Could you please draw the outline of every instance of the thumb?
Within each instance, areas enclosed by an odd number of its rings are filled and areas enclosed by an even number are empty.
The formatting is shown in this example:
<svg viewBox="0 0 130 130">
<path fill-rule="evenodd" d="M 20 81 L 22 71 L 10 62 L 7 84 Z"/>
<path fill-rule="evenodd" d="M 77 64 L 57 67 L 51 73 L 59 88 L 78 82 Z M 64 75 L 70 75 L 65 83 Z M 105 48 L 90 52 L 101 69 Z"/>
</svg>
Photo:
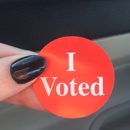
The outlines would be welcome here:
<svg viewBox="0 0 130 130">
<path fill-rule="evenodd" d="M 24 56 L 26 55 L 14 55 L 16 56 L 11 56 L 3 58 L 0 59 L 0 101 L 5 100 L 5 99 L 10 97 L 16 94 L 32 84 L 35 80 L 35 78 L 41 74 L 44 70 L 46 66 L 46 63 L 44 58 L 40 56 L 36 55 Z"/>
</svg>

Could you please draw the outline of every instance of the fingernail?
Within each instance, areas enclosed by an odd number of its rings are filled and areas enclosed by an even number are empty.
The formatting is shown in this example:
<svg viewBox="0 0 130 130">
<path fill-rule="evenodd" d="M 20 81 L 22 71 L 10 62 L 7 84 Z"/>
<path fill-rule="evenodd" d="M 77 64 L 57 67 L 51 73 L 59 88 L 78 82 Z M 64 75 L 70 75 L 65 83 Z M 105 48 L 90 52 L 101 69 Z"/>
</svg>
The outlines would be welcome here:
<svg viewBox="0 0 130 130">
<path fill-rule="evenodd" d="M 20 59 L 17 60 L 13 63 L 12 64 L 10 68 L 11 75 L 12 77 L 15 81 L 16 82 L 19 84 L 23 84 L 28 82 L 34 79 L 40 75 L 44 70 L 46 66 L 46 62 L 44 58 L 40 56 L 34 55 L 29 55 L 31 56 L 24 57 Z"/>
</svg>

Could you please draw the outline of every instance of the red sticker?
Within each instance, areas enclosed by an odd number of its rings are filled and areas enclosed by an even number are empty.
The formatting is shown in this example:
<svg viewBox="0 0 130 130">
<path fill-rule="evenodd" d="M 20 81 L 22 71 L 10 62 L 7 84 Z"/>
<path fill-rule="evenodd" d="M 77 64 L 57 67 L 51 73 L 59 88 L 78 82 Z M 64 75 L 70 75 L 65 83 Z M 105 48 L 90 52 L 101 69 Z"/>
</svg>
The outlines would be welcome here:
<svg viewBox="0 0 130 130">
<path fill-rule="evenodd" d="M 79 118 L 87 116 L 92 114 L 99 110 L 106 102 L 109 98 L 114 86 L 114 72 L 112 64 L 108 56 L 102 48 L 93 42 L 87 39 L 81 37 L 70 36 L 59 38 L 51 42 L 44 47 L 38 55 L 45 57 L 47 64 L 46 68 L 42 74 L 38 77 L 36 81 L 33 85 L 36 95 L 41 104 L 49 111 L 54 114 L 61 117 L 70 118 Z"/>
</svg>

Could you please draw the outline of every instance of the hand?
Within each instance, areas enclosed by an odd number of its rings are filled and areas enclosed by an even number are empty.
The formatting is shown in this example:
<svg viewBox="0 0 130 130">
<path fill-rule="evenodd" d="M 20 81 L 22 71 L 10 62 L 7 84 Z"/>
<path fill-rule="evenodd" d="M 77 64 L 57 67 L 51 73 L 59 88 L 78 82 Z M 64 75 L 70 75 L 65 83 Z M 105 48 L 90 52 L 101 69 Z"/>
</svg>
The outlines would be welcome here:
<svg viewBox="0 0 130 130">
<path fill-rule="evenodd" d="M 2 101 L 18 105 L 22 105 L 30 108 L 43 111 L 45 110 L 42 106 L 37 99 L 33 89 L 32 84 L 36 79 L 37 76 L 41 74 L 44 70 L 46 65 L 45 60 L 41 57 L 37 56 L 37 53 L 36 53 L 29 51 L 20 49 L 10 46 L 0 43 L 0 101 Z M 33 65 L 30 63 L 33 62 Z M 37 70 L 38 71 L 33 71 L 33 70 Z"/>
</svg>

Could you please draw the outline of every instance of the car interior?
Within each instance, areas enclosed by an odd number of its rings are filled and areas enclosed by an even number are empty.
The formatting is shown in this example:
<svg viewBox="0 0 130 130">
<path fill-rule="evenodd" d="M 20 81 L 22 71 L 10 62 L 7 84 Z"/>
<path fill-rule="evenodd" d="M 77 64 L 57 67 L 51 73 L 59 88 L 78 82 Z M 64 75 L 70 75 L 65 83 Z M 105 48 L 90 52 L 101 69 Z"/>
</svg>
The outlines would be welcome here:
<svg viewBox="0 0 130 130">
<path fill-rule="evenodd" d="M 79 36 L 90 39 L 103 48 L 106 52 L 110 58 L 114 67 L 115 77 L 115 82 L 113 91 L 109 99 L 105 105 L 98 111 L 91 115 L 83 118 L 76 119 L 72 119 L 62 118 L 54 115 L 48 112 L 42 112 L 34 110 L 24 107 L 6 103 L 2 102 L 0 104 L 0 130 L 130 130 L 130 42 L 130 0 L 112 0 L 108 1 L 104 0 L 61 0 L 63 1 L 53 0 L 0 0 L 0 42 L 2 43 L 20 48 L 38 52 L 48 43 L 53 40 L 60 37 L 67 36 Z"/>
</svg>

